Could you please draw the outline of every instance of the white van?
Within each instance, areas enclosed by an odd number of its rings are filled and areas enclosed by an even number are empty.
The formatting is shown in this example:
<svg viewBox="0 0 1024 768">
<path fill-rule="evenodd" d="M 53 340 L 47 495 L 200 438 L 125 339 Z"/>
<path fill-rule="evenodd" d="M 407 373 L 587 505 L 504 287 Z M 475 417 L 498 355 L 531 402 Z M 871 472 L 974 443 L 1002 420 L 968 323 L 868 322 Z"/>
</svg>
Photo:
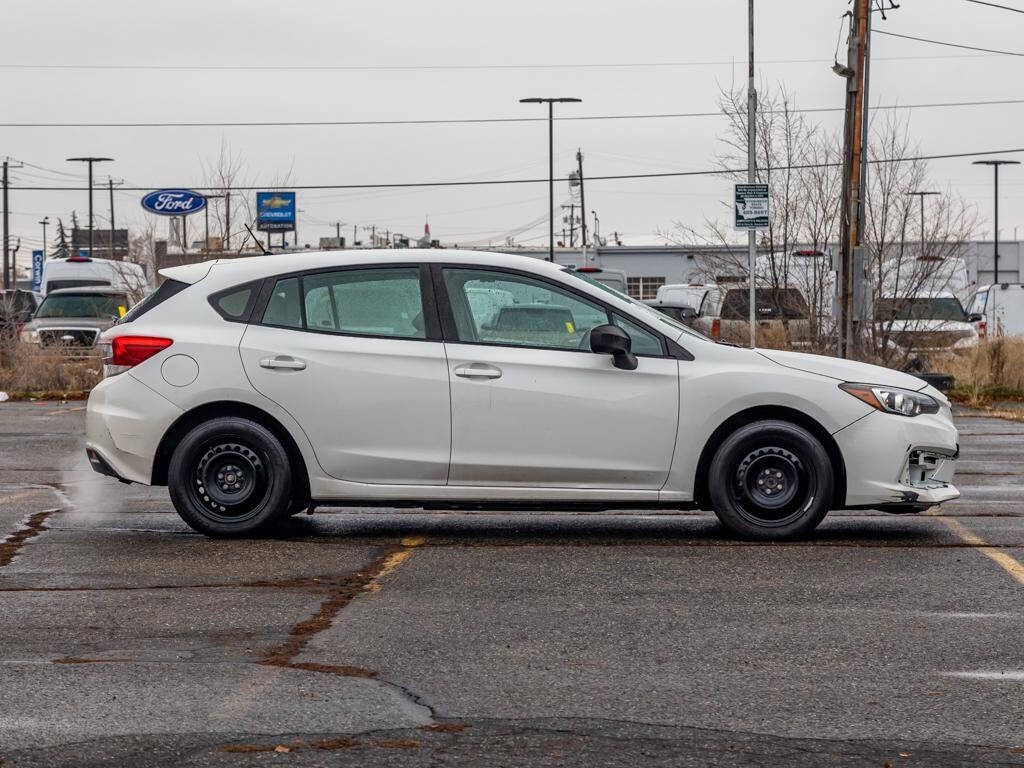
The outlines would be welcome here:
<svg viewBox="0 0 1024 768">
<path fill-rule="evenodd" d="M 93 258 L 83 255 L 64 258 L 48 259 L 44 264 L 41 289 L 43 295 L 53 290 L 68 288 L 95 287 L 106 287 L 122 289 L 136 301 L 149 292 L 149 281 L 142 265 L 132 262 Z"/>
<path fill-rule="evenodd" d="M 994 337 L 1000 334 L 1010 336 L 1024 335 L 1024 283 L 1002 283 L 998 284 L 980 286 L 968 306 L 971 319 L 980 337 Z"/>
</svg>

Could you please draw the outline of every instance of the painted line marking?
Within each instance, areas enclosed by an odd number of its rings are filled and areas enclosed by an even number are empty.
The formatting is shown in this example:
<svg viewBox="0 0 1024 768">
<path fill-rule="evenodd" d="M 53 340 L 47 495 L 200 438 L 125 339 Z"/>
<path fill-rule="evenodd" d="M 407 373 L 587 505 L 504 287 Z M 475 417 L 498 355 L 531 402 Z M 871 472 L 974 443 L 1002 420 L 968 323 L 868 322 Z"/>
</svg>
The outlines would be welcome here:
<svg viewBox="0 0 1024 768">
<path fill-rule="evenodd" d="M 990 680 L 1016 682 L 1024 682 L 1024 671 L 970 672 L 955 672 L 947 673 L 947 676 L 955 677 L 965 679 Z"/>
<path fill-rule="evenodd" d="M 992 546 L 972 532 L 957 520 L 931 511 L 927 513 L 943 523 L 955 533 L 964 543 L 976 548 L 983 554 L 995 562 L 1022 586 L 1024 586 L 1024 565 L 1006 552 Z"/>
<path fill-rule="evenodd" d="M 414 548 L 421 546 L 425 541 L 425 537 L 421 536 L 402 538 L 401 543 L 403 549 L 390 555 L 386 558 L 377 574 L 363 589 L 367 592 L 378 592 L 381 588 L 380 579 L 393 572 L 412 555 Z"/>
</svg>

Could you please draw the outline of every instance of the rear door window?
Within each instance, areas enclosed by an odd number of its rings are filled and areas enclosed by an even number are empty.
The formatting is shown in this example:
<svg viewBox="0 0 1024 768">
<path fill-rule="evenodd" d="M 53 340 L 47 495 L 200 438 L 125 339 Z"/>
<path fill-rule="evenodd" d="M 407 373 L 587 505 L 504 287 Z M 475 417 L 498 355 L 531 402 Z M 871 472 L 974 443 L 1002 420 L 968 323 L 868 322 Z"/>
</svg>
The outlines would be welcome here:
<svg viewBox="0 0 1024 768">
<path fill-rule="evenodd" d="M 302 282 L 307 330 L 347 334 L 416 339 L 426 339 L 420 280 L 419 267 L 398 267 L 391 268 L 352 269 L 304 276 Z"/>
</svg>

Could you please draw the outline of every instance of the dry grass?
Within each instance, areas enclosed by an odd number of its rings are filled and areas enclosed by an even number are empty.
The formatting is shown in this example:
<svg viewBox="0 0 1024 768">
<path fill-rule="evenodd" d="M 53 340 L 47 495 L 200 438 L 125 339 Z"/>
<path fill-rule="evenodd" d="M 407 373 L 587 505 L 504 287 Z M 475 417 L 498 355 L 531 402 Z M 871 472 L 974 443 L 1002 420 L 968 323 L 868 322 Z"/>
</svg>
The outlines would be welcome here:
<svg viewBox="0 0 1024 768">
<path fill-rule="evenodd" d="M 40 349 L 36 346 L 8 338 L 0 343 L 0 391 L 5 391 L 14 399 L 29 393 L 34 393 L 38 396 L 53 397 L 79 396 L 93 387 L 101 379 L 102 367 L 98 352 L 94 350 L 63 350 L 59 348 Z"/>
<path fill-rule="evenodd" d="M 953 394 L 955 398 L 969 405 L 978 406 L 993 400 L 1024 399 L 1024 338 L 1007 338 L 1003 337 L 982 343 L 978 347 L 955 354 L 933 356 L 931 361 L 933 370 L 951 373 L 955 378 L 956 382 Z"/>
</svg>

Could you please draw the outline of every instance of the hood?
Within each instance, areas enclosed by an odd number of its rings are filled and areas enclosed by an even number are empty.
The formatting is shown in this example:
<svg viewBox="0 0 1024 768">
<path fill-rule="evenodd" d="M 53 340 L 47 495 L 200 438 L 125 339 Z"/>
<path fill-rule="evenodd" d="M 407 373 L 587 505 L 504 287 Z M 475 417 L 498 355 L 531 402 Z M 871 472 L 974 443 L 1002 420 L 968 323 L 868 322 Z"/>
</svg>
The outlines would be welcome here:
<svg viewBox="0 0 1024 768">
<path fill-rule="evenodd" d="M 895 387 L 916 391 L 928 386 L 926 382 L 914 376 L 891 369 L 874 365 L 825 356 L 767 349 L 759 349 L 758 353 L 767 359 L 781 366 L 827 377 L 844 382 L 852 382 Z"/>
<path fill-rule="evenodd" d="M 46 328 L 86 328 L 103 330 L 110 327 L 114 324 L 114 319 L 87 317 L 78 318 L 74 317 L 54 317 L 52 318 L 36 318 L 27 323 L 25 327 L 32 330 L 38 330 Z"/>
<path fill-rule="evenodd" d="M 891 331 L 902 333 L 967 332 L 971 332 L 975 329 L 972 324 L 964 321 L 940 320 L 895 320 L 891 322 Z M 878 325 L 884 330 L 888 323 Z"/>
</svg>

